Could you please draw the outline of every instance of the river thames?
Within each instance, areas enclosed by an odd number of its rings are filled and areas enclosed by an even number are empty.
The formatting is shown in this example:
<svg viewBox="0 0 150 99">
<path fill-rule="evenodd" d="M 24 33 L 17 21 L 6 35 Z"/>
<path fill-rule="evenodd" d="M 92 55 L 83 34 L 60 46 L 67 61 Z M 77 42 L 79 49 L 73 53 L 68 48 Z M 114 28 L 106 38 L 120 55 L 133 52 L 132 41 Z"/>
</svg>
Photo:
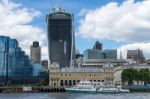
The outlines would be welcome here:
<svg viewBox="0 0 150 99">
<path fill-rule="evenodd" d="M 0 99 L 150 99 L 150 93 L 129 93 L 125 94 L 127 93 L 123 94 L 80 94 L 64 93 L 1 93 L 0 95 Z"/>
</svg>

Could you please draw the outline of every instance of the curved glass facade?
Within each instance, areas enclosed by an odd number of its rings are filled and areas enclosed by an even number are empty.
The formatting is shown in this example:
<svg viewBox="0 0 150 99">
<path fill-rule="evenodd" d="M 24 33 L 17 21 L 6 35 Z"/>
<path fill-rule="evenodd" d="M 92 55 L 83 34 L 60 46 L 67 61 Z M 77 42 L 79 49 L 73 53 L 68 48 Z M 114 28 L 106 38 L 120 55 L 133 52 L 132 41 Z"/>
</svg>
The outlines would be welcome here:
<svg viewBox="0 0 150 99">
<path fill-rule="evenodd" d="M 56 11 L 56 12 L 48 14 L 47 17 L 47 27 L 48 37 L 49 53 L 49 58 L 51 63 L 53 62 L 57 62 L 60 66 L 61 67 L 68 67 L 70 66 L 71 58 L 73 59 L 74 56 L 73 52 L 75 51 L 74 37 L 73 28 L 73 15 L 62 11 Z M 72 54 L 73 56 L 71 56 Z"/>
</svg>

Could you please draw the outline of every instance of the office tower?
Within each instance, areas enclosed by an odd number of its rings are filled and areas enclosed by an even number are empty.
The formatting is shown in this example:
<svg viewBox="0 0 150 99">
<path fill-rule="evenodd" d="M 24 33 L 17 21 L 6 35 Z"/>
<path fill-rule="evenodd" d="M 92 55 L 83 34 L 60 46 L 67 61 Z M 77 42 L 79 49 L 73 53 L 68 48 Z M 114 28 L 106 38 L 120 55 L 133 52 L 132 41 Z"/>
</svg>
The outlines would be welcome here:
<svg viewBox="0 0 150 99">
<path fill-rule="evenodd" d="M 34 40 L 33 45 L 30 46 L 30 57 L 34 64 L 35 63 L 40 63 L 41 61 L 41 47 L 39 46 L 39 42 L 35 41 Z"/>
<path fill-rule="evenodd" d="M 8 37 L 4 36 L 0 36 L 0 69 L 1 67 L 0 72 L 0 85 L 7 84 L 7 82 L 15 83 L 17 84 L 30 83 L 30 82 L 32 78 L 32 70 L 33 70 L 31 61 L 30 61 L 28 56 L 25 53 L 18 45 L 18 43 L 16 39 L 12 39 Z"/>
<path fill-rule="evenodd" d="M 46 68 L 40 64 L 32 64 L 32 62 L 22 49 L 20 48 L 17 40 L 16 39 L 12 39 L 9 37 L 4 36 L 0 36 L 0 85 L 6 85 L 9 81 L 9 83 L 17 85 L 26 84 L 31 84 L 36 83 L 41 79 L 49 80 L 48 79 L 48 72 Z M 35 46 L 37 44 L 36 42 Z"/>
<path fill-rule="evenodd" d="M 143 54 L 142 50 L 138 49 L 136 50 L 128 50 L 127 53 L 127 59 L 131 59 L 136 61 L 138 63 L 143 63 L 145 59 Z"/>
<path fill-rule="evenodd" d="M 107 50 L 103 50 L 102 52 L 104 56 L 105 59 L 117 59 L 117 50 L 115 49 L 105 49 Z"/>
<path fill-rule="evenodd" d="M 55 9 L 54 12 L 48 14 L 46 18 L 47 24 L 48 43 L 49 49 L 49 55 L 50 65 L 53 62 L 57 62 L 60 66 L 61 67 L 67 67 L 71 66 L 73 61 L 75 58 L 75 40 L 74 36 L 73 15 L 65 11 L 64 9 L 60 8 L 59 9 Z"/>
<path fill-rule="evenodd" d="M 84 55 L 83 56 L 84 60 L 91 59 L 117 59 L 117 50 L 115 49 L 107 49 L 102 51 L 95 49 L 88 49 L 84 51 Z"/>
<path fill-rule="evenodd" d="M 95 49 L 102 50 L 103 48 L 102 42 L 101 44 L 99 41 L 96 41 L 93 47 L 93 49 Z"/>
</svg>

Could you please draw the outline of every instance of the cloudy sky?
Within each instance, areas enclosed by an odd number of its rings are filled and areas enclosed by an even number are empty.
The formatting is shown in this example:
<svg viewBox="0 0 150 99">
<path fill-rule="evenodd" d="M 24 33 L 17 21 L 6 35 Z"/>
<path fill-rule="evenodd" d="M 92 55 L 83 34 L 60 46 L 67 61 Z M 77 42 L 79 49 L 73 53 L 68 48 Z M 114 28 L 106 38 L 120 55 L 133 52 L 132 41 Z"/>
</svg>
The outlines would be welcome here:
<svg viewBox="0 0 150 99">
<path fill-rule="evenodd" d="M 150 58 L 150 49 L 149 51 L 150 45 L 150 0 L 0 0 L 0 35 L 10 36 L 12 38 L 16 38 L 19 42 L 19 43 L 23 50 L 25 50 L 28 55 L 29 53 L 29 49 L 32 42 L 36 40 L 39 41 L 42 48 L 42 59 L 48 59 L 47 44 L 46 24 L 45 19 L 46 15 L 51 12 L 53 7 L 63 7 L 69 12 L 74 14 L 75 24 L 74 22 L 76 37 L 76 48 L 80 50 L 81 53 L 88 48 L 92 48 L 94 43 L 97 40 L 104 44 L 103 45 L 104 49 L 117 49 L 121 49 L 124 58 L 126 58 L 126 50 L 131 49 L 131 50 L 138 49 L 142 49 L 146 58 Z"/>
</svg>

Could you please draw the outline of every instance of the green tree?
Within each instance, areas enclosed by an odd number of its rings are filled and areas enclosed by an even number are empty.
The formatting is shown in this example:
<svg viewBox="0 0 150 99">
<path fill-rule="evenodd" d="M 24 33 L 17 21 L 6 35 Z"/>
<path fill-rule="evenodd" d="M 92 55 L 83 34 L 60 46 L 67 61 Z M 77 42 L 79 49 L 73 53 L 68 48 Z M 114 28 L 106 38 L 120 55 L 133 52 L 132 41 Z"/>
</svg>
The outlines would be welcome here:
<svg viewBox="0 0 150 99">
<path fill-rule="evenodd" d="M 141 82 L 142 81 L 144 81 L 144 85 L 148 85 L 146 84 L 150 83 L 150 73 L 149 69 L 141 69 L 140 71 L 139 69 L 139 74 Z"/>
<path fill-rule="evenodd" d="M 128 82 L 129 85 L 132 85 L 133 83 L 133 81 L 139 81 L 139 75 L 138 70 L 133 68 L 131 68 L 127 69 L 123 70 L 123 71 L 121 75 L 122 81 L 124 85 L 124 82 Z"/>
</svg>

